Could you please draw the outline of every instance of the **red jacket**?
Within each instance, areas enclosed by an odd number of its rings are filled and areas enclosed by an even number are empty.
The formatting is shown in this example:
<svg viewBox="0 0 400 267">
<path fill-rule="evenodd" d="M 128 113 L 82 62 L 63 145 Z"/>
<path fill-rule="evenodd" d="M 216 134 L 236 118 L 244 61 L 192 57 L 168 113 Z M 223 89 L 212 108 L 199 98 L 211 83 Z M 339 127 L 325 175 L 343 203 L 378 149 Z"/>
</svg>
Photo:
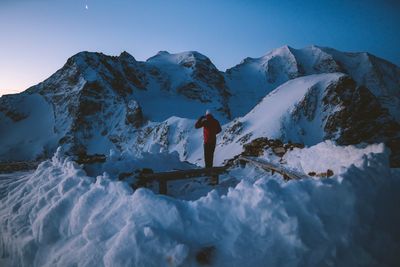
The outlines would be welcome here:
<svg viewBox="0 0 400 267">
<path fill-rule="evenodd" d="M 198 119 L 195 125 L 196 130 L 197 129 L 203 127 L 203 132 L 204 142 L 205 144 L 210 143 L 216 144 L 216 135 L 221 132 L 221 128 L 220 123 L 210 114 L 205 115 L 207 116 L 203 116 Z"/>
</svg>

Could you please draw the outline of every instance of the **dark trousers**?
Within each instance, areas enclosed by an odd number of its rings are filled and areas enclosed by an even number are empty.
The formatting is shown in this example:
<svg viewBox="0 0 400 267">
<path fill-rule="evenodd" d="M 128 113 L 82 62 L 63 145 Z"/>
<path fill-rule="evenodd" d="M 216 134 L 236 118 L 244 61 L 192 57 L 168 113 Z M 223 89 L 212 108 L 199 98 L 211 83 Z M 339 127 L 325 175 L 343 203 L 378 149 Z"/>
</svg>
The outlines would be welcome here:
<svg viewBox="0 0 400 267">
<path fill-rule="evenodd" d="M 208 168 L 214 167 L 213 166 L 213 161 L 215 148 L 216 144 L 214 143 L 205 143 L 204 146 L 204 153 L 205 167 Z"/>
</svg>

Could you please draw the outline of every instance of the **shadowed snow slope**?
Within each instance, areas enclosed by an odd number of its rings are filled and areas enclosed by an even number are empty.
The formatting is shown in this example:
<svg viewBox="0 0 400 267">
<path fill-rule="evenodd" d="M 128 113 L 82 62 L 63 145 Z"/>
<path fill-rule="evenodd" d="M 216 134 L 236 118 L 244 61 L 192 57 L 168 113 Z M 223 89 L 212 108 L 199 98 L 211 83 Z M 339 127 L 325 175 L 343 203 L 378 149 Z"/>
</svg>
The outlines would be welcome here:
<svg viewBox="0 0 400 267">
<path fill-rule="evenodd" d="M 105 175 L 95 178 L 87 177 L 81 169 L 58 151 L 52 159 L 41 164 L 34 173 L 2 175 L 0 182 L 0 233 L 0 253 L 3 262 L 13 266 L 197 266 L 196 254 L 201 248 L 214 246 L 211 266 L 394 266 L 399 262 L 400 234 L 398 226 L 400 222 L 397 204 L 400 200 L 400 177 L 398 171 L 388 168 L 387 154 L 382 145 L 362 149 L 334 147 L 333 143 L 325 143 L 305 151 L 305 158 L 317 161 L 331 147 L 330 161 L 338 161 L 350 151 L 356 166 L 341 162 L 341 173 L 330 179 L 292 181 L 285 183 L 281 180 L 265 174 L 256 179 L 245 175 L 249 170 L 232 170 L 237 174 L 242 173 L 241 182 L 225 195 L 219 195 L 216 190 L 195 201 L 185 201 L 155 194 L 145 188 L 133 192 L 126 183 L 111 180 Z M 293 160 L 287 158 L 289 164 L 295 165 L 300 161 L 296 158 L 302 151 L 291 151 Z"/>
<path fill-rule="evenodd" d="M 288 46 L 284 46 L 273 50 L 260 58 L 246 58 L 238 65 L 226 71 L 226 80 L 231 94 L 230 105 L 237 108 L 232 109 L 232 113 L 233 117 L 242 116 L 267 94 L 280 85 L 291 79 L 314 74 L 331 73 L 340 72 L 349 75 L 352 79 L 356 81 L 358 86 L 365 86 L 377 97 L 382 105 L 389 110 L 390 114 L 400 123 L 400 68 L 394 64 L 365 52 L 355 53 L 351 53 L 343 52 L 330 48 L 315 46 L 311 46 L 300 49 L 295 49 Z"/>
<path fill-rule="evenodd" d="M 144 62 L 137 61 L 125 51 L 118 56 L 108 56 L 101 53 L 81 52 L 68 59 L 65 65 L 46 80 L 19 94 L 5 95 L 0 98 L 0 161 L 15 160 L 31 160 L 50 157 L 58 146 L 62 146 L 72 155 L 108 154 L 111 149 L 123 151 L 140 140 L 137 150 L 145 143 L 155 151 L 156 146 L 151 146 L 151 140 L 142 140 L 145 135 L 156 136 L 158 131 L 177 117 L 195 120 L 209 108 L 223 125 L 233 118 L 244 123 L 243 116 L 252 127 L 247 127 L 247 133 L 255 135 L 266 133 L 277 135 L 277 127 L 290 125 L 290 129 L 282 128 L 281 137 L 312 144 L 328 138 L 341 144 L 372 143 L 385 142 L 395 153 L 392 161 L 400 165 L 400 69 L 391 63 L 366 53 L 347 53 L 328 48 L 313 46 L 299 49 L 283 46 L 259 58 L 247 58 L 240 64 L 224 72 L 219 71 L 207 57 L 194 51 L 173 54 L 161 52 Z M 260 110 L 260 101 L 274 104 L 272 109 L 265 107 L 266 113 L 256 118 L 261 121 L 259 129 L 248 112 Z M 175 146 L 182 159 L 191 159 L 191 152 Z M 282 97 L 282 87 L 292 89 Z M 192 137 L 181 136 L 180 140 L 192 141 Z M 293 112 L 284 118 L 277 113 Z M 300 101 L 292 111 L 293 104 L 294 98 Z M 337 86 L 327 87 L 336 78 Z M 249 141 L 246 135 L 240 142 Z M 228 142 L 235 137 L 226 136 Z"/>
<path fill-rule="evenodd" d="M 372 93 L 363 87 L 358 87 L 352 78 L 342 73 L 327 73 L 310 75 L 289 80 L 263 98 L 261 102 L 243 117 L 234 120 L 225 126 L 223 131 L 220 135 L 218 142 L 220 146 L 217 151 L 216 158 L 217 162 L 221 163 L 226 159 L 240 153 L 244 144 L 258 137 L 264 137 L 302 143 L 308 146 L 314 145 L 327 139 L 336 141 L 339 145 L 358 144 L 363 142 L 372 143 L 383 142 L 392 149 L 391 160 L 392 165 L 400 166 L 400 152 L 398 145 L 400 138 L 400 124 L 395 121 Z"/>
</svg>

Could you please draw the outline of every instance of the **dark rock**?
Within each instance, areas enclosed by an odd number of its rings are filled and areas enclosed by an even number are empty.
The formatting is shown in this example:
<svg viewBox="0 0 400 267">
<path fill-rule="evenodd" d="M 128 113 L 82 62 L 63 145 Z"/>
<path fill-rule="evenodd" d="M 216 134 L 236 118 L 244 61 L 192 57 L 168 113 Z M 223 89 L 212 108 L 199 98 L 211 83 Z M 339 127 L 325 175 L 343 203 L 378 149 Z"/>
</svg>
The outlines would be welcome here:
<svg viewBox="0 0 400 267">
<path fill-rule="evenodd" d="M 17 122 L 23 120 L 29 116 L 29 114 L 22 113 L 22 112 L 15 109 L 16 103 L 17 103 L 21 100 L 19 100 L 17 95 L 5 95 L 0 98 L 0 112 L 1 112 L 15 122 Z"/>
<path fill-rule="evenodd" d="M 340 78 L 339 82 L 331 85 L 327 89 L 323 101 L 326 106 L 342 106 L 340 110 L 328 116 L 324 129 L 326 133 L 325 139 L 331 139 L 336 140 L 339 145 L 350 145 L 362 143 L 373 143 L 384 142 L 387 146 L 391 148 L 391 166 L 400 166 L 400 148 L 394 144 L 400 139 L 400 124 L 393 119 L 386 108 L 381 105 L 377 97 L 373 95 L 369 89 L 363 86 L 358 86 L 349 76 Z"/>
<path fill-rule="evenodd" d="M 231 143 L 235 138 L 237 136 L 242 132 L 243 126 L 242 122 L 238 121 L 234 121 L 233 124 L 228 127 L 223 133 L 221 145 L 225 145 Z"/>
<path fill-rule="evenodd" d="M 0 109 L 0 112 L 2 112 L 8 117 L 15 122 L 17 122 L 23 120 L 28 117 L 28 115 L 18 112 L 10 110 L 8 110 Z"/>
<path fill-rule="evenodd" d="M 181 94 L 190 99 L 198 100 L 203 103 L 208 103 L 212 102 L 211 97 L 205 94 L 204 95 L 204 91 L 200 86 L 193 82 L 189 82 L 189 83 L 184 84 L 179 87 L 176 89 L 177 93 Z"/>
<path fill-rule="evenodd" d="M 136 101 L 132 100 L 127 104 L 126 110 L 127 108 L 125 122 L 126 124 L 130 124 L 137 128 L 141 126 L 144 122 L 144 118 L 143 114 L 142 109 Z"/>
<path fill-rule="evenodd" d="M 135 66 L 126 62 L 123 62 L 123 68 L 124 74 L 127 80 L 134 84 L 134 86 L 138 88 L 143 90 L 146 89 L 147 83 L 148 83 L 146 77 L 145 73 L 141 71 Z"/>
<path fill-rule="evenodd" d="M 275 154 L 280 157 L 284 157 L 282 156 L 286 153 L 286 149 L 284 147 L 280 147 L 280 146 L 278 147 L 273 147 L 272 149 Z"/>
<path fill-rule="evenodd" d="M 244 152 L 243 150 L 242 155 L 247 156 L 253 156 L 257 157 L 263 155 L 265 149 L 269 147 L 270 143 L 269 139 L 265 137 L 260 137 L 262 138 L 257 138 L 248 143 L 243 146 Z"/>
<path fill-rule="evenodd" d="M 79 154 L 77 160 L 75 161 L 79 164 L 89 164 L 100 163 L 104 163 L 106 160 L 106 156 L 102 154 L 95 154 L 91 155 L 83 154 Z"/>
<path fill-rule="evenodd" d="M 208 246 L 200 249 L 196 254 L 196 260 L 199 264 L 204 265 L 209 265 L 211 264 L 214 257 L 215 251 L 215 247 L 213 246 Z"/>
<path fill-rule="evenodd" d="M 280 157 L 284 157 L 282 156 L 287 152 L 285 151 L 291 150 L 296 147 L 300 148 L 304 148 L 304 144 L 295 143 L 291 143 L 283 144 L 282 140 L 276 139 L 269 139 L 265 137 L 260 137 L 262 138 L 257 138 L 248 143 L 243 146 L 244 151 L 242 153 L 243 156 L 253 156 L 257 157 L 263 155 L 264 151 L 269 148 L 271 148 L 274 153 L 275 154 Z"/>
<path fill-rule="evenodd" d="M 317 173 L 313 171 L 308 173 L 309 176 L 315 177 L 326 178 L 330 177 L 334 175 L 334 172 L 332 170 L 328 169 L 326 172 L 318 173 Z"/>
</svg>

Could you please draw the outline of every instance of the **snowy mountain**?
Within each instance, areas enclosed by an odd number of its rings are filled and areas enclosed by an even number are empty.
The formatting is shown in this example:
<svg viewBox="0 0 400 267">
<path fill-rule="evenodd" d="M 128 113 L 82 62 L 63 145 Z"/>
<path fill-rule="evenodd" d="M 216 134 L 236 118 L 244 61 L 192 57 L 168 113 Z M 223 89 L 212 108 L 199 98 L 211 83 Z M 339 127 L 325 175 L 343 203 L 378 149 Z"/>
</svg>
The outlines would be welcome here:
<svg viewBox="0 0 400 267">
<path fill-rule="evenodd" d="M 244 116 L 224 125 L 222 133 L 218 137 L 218 146 L 215 159 L 217 164 L 221 164 L 225 161 L 241 153 L 243 149 L 243 145 L 259 137 L 264 137 L 313 146 L 328 139 L 343 145 L 366 143 L 384 143 L 392 149 L 391 160 L 393 166 L 399 163 L 400 125 L 379 102 L 378 98 L 373 95 L 367 88 L 358 86 L 354 80 L 344 73 L 329 73 L 304 76 L 290 80 L 268 94 L 257 106 Z M 202 165 L 201 131 L 196 131 L 193 127 L 194 121 L 175 117 L 162 122 L 147 126 L 139 131 L 138 138 L 127 146 L 131 148 L 137 144 L 145 143 L 145 145 L 137 145 L 138 151 L 154 152 L 161 151 L 178 152 L 181 159 Z"/>
<path fill-rule="evenodd" d="M 310 47 L 298 50 L 285 46 L 257 59 L 247 59 L 225 73 L 219 71 L 207 57 L 196 52 L 173 54 L 161 52 L 144 62 L 137 61 L 126 52 L 115 58 L 98 53 L 81 52 L 70 58 L 64 66 L 45 81 L 19 94 L 5 95 L 0 98 L 0 161 L 37 160 L 41 162 L 35 170 L 0 174 L 0 266 L 397 266 L 400 261 L 400 240 L 398 204 L 400 200 L 400 171 L 400 167 L 399 82 L 399 67 L 366 53 L 343 53 L 330 48 Z M 209 108 L 223 125 L 217 141 L 215 166 L 229 161 L 227 172 L 219 175 L 219 185 L 210 185 L 208 177 L 168 182 L 168 195 L 157 195 L 158 183 L 154 182 L 145 188 L 136 188 L 137 175 L 145 170 L 164 171 L 203 167 L 202 131 L 194 128 L 195 119 Z M 243 166 L 231 160 L 258 141 L 273 142 L 289 148 L 278 156 L 271 147 L 260 146 L 257 158 L 302 174 L 301 179 L 285 181 L 279 173 L 267 171 L 250 164 Z M 82 160 L 92 160 L 92 164 L 76 164 Z"/>
<path fill-rule="evenodd" d="M 291 79 L 312 74 L 332 73 L 339 72 L 349 75 L 358 85 L 367 87 L 379 100 L 383 107 L 387 108 L 392 116 L 400 123 L 400 68 L 389 62 L 374 56 L 368 53 L 351 53 L 341 52 L 331 48 L 312 46 L 301 49 L 295 49 L 289 46 L 285 46 L 274 50 L 259 58 L 247 58 L 238 65 L 226 71 L 226 79 L 231 93 L 230 104 L 236 107 L 232 115 L 235 117 L 244 115 L 252 108 L 267 94 L 280 85 Z"/>
<path fill-rule="evenodd" d="M 223 121 L 227 121 L 230 113 L 227 103 L 228 93 L 224 83 L 224 78 L 207 57 L 195 52 L 189 52 L 172 55 L 163 52 L 145 62 L 138 62 L 126 52 L 117 57 L 112 57 L 97 53 L 82 52 L 70 58 L 63 67 L 48 79 L 20 94 L 3 96 L 0 100 L 1 149 L 0 150 L 0 160 L 25 160 L 37 157 L 48 157 L 48 152 L 53 153 L 58 145 L 67 145 L 73 154 L 104 152 L 116 147 L 121 139 L 133 136 L 136 129 L 149 120 L 162 121 L 174 115 L 193 119 L 209 109 Z"/>
<path fill-rule="evenodd" d="M 155 153 L 177 151 L 181 159 L 200 164 L 202 156 L 201 132 L 193 129 L 194 120 L 207 109 L 211 110 L 221 122 L 226 124 L 219 138 L 220 152 L 215 156 L 218 163 L 239 153 L 243 144 L 257 137 L 277 138 L 312 145 L 327 139 L 335 140 L 340 144 L 350 144 L 383 142 L 393 149 L 392 162 L 399 162 L 400 140 L 399 136 L 400 100 L 400 69 L 391 63 L 366 53 L 344 53 L 333 49 L 313 46 L 297 50 L 285 45 L 257 59 L 248 58 L 225 73 L 218 70 L 207 57 L 197 52 L 186 52 L 175 54 L 161 52 L 142 63 L 125 52 L 116 58 L 99 53 L 81 52 L 70 58 L 65 65 L 48 79 L 20 94 L 7 95 L 0 98 L 0 160 L 28 160 L 38 158 L 48 158 L 60 144 L 72 155 L 108 154 L 110 150 L 129 151 L 137 155 L 143 152 Z"/>
<path fill-rule="evenodd" d="M 344 73 L 331 73 L 310 75 L 290 80 L 271 92 L 251 111 L 243 117 L 236 119 L 227 125 L 220 139 L 221 149 L 220 156 L 228 154 L 233 155 L 240 153 L 242 149 L 242 145 L 255 138 L 264 137 L 279 139 L 283 141 L 300 143 L 311 146 L 328 139 L 333 140 L 342 145 L 381 142 L 386 143 L 392 150 L 392 163 L 399 162 L 400 125 L 381 104 L 376 96 L 371 93 L 366 87 L 358 86 L 354 80 Z"/>
</svg>

